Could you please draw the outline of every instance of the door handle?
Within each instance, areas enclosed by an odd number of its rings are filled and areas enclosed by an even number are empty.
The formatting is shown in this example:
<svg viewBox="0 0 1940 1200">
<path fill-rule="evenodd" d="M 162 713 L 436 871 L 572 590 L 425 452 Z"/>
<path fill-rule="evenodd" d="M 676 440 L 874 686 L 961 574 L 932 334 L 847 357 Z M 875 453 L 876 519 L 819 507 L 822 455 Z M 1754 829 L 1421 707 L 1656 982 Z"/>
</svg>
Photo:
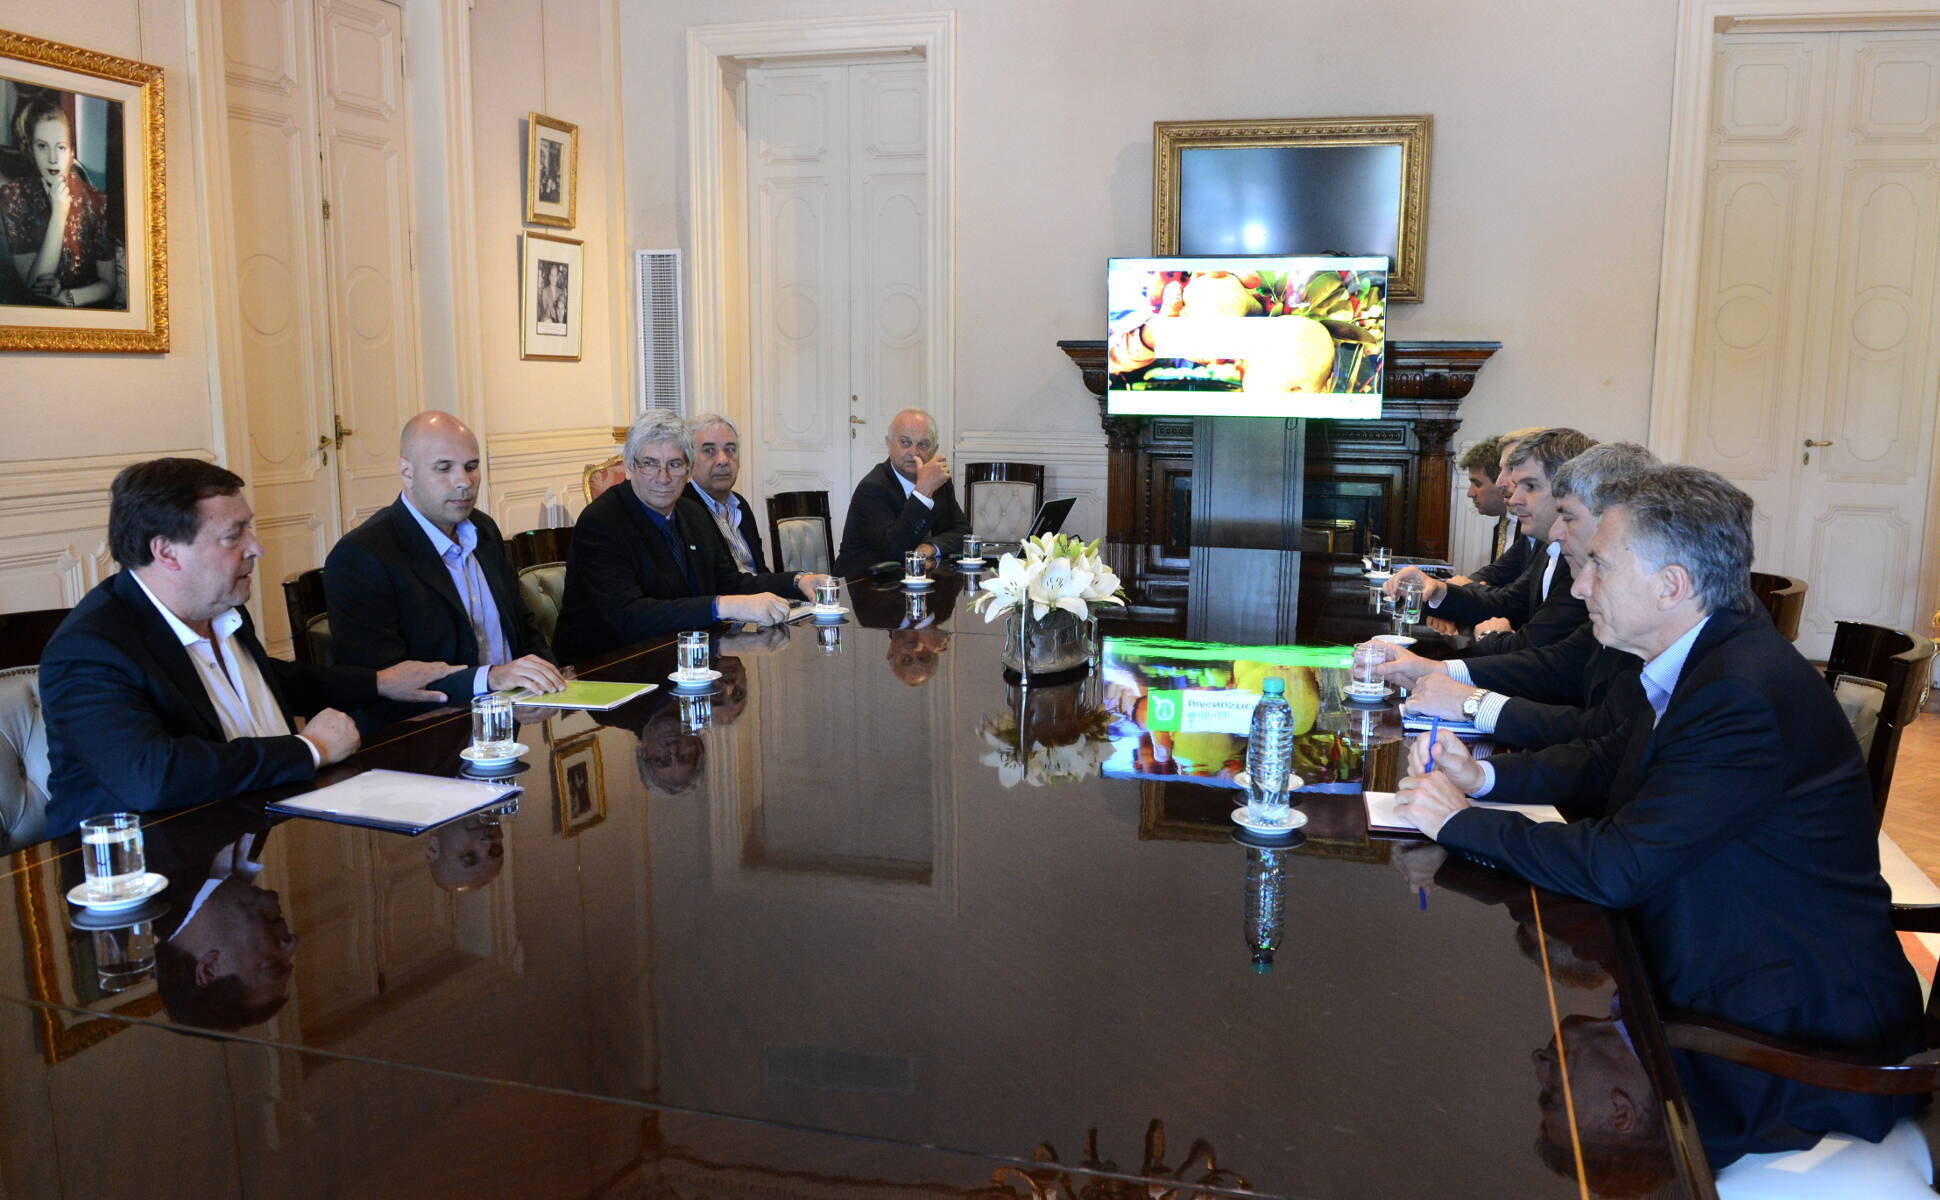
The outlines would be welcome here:
<svg viewBox="0 0 1940 1200">
<path fill-rule="evenodd" d="M 856 425 L 863 425 L 867 424 L 866 420 L 857 416 L 851 415 L 849 419 L 850 423 Z"/>
<path fill-rule="evenodd" d="M 340 416 L 333 413 L 333 423 L 336 447 L 340 449 L 345 438 L 354 435 L 354 430 L 345 428 L 342 424 Z"/>
<path fill-rule="evenodd" d="M 1828 447 L 1834 443 L 1830 440 L 1816 440 L 1807 438 L 1803 443 L 1805 448 L 1802 458 L 1802 465 L 1810 465 L 1810 450 L 1815 447 Z"/>
<path fill-rule="evenodd" d="M 331 440 L 329 435 L 320 435 L 317 448 L 321 456 L 321 465 L 328 465 L 329 461 L 329 449 L 331 445 Z"/>
</svg>

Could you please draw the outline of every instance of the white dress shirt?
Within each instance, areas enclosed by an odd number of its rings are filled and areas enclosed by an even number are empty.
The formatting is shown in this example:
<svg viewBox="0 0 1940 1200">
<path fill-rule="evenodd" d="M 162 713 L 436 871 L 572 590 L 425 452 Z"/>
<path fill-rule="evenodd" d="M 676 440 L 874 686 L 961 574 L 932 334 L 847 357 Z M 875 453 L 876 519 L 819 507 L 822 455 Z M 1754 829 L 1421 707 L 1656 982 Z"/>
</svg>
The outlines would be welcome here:
<svg viewBox="0 0 1940 1200">
<path fill-rule="evenodd" d="M 738 570 L 744 573 L 753 573 L 755 569 L 750 548 L 738 527 L 742 510 L 739 498 L 731 490 L 725 503 L 717 501 L 703 489 L 695 485 L 692 490 L 711 513 L 729 548 Z"/>
<path fill-rule="evenodd" d="M 903 476 L 892 467 L 892 473 L 900 484 L 905 495 L 906 499 L 913 495 L 928 508 L 934 509 L 934 502 L 933 498 L 916 491 L 915 483 Z"/>
<path fill-rule="evenodd" d="M 400 498 L 432 544 L 449 576 L 472 625 L 481 665 L 475 670 L 473 695 L 482 695 L 490 690 L 488 680 L 491 668 L 512 661 L 511 651 L 494 598 L 476 556 L 478 537 L 476 526 L 469 519 L 455 526 L 456 540 L 446 534 L 424 516 L 406 494 L 401 493 Z"/>
<path fill-rule="evenodd" d="M 252 656 L 235 637 L 244 619 L 236 608 L 226 610 L 211 620 L 214 641 L 195 632 L 160 602 L 137 573 L 130 573 L 186 650 L 218 718 L 225 740 L 253 737 L 287 736 L 293 731 Z M 317 747 L 306 738 L 302 742 L 310 751 L 314 766 L 321 762 Z M 218 644 L 221 652 L 220 663 L 215 653 Z"/>
</svg>

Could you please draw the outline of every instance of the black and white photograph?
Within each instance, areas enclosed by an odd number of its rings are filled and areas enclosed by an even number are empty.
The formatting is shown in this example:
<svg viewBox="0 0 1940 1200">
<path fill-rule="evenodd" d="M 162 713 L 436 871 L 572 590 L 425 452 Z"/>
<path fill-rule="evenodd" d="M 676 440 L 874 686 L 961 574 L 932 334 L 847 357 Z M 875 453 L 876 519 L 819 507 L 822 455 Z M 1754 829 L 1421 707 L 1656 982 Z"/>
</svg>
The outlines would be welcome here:
<svg viewBox="0 0 1940 1200">
<path fill-rule="evenodd" d="M 538 113 L 529 113 L 527 118 L 525 222 L 570 230 L 576 223 L 577 173 L 577 125 Z"/>
<path fill-rule="evenodd" d="M 521 303 L 521 358 L 575 361 L 580 359 L 583 324 L 582 304 L 574 289 L 584 280 L 584 245 L 579 240 L 529 232 L 523 237 Z"/>
<path fill-rule="evenodd" d="M 553 747 L 553 761 L 556 807 L 559 832 L 566 837 L 573 837 L 604 820 L 606 815 L 602 761 L 597 734 L 588 733 Z"/>
<path fill-rule="evenodd" d="M 0 301 L 0 349 L 149 350 L 166 349 L 165 240 L 160 237 L 161 124 L 157 118 L 162 73 L 158 69 L 0 31 Z"/>
</svg>

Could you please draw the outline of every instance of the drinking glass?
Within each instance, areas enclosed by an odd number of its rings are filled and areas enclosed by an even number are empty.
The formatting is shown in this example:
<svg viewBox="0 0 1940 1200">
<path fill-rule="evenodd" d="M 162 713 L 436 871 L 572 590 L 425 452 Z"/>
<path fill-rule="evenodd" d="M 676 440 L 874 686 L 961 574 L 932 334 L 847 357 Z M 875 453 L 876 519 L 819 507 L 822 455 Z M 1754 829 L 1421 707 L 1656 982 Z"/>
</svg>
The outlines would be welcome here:
<svg viewBox="0 0 1940 1200">
<path fill-rule="evenodd" d="M 107 903 L 129 899 L 137 894 L 137 884 L 147 872 L 143 839 L 138 816 L 132 813 L 113 813 L 82 819 L 80 826 L 83 853 L 82 860 L 87 897 L 94 903 Z"/>
<path fill-rule="evenodd" d="M 1385 599 L 1382 581 L 1370 577 L 1368 581 L 1370 610 L 1377 615 L 1381 613 L 1385 605 Z"/>
<path fill-rule="evenodd" d="M 962 552 L 961 557 L 966 560 L 976 561 L 982 558 L 983 541 L 975 535 L 966 535 L 963 540 Z"/>
<path fill-rule="evenodd" d="M 1395 610 L 1398 624 L 1415 624 L 1421 620 L 1424 594 L 1423 581 L 1417 578 L 1409 578 L 1401 583 L 1397 589 L 1396 605 Z"/>
<path fill-rule="evenodd" d="M 914 593 L 906 596 L 906 606 L 905 617 L 909 627 L 915 627 L 930 615 L 928 607 L 928 595 L 921 593 Z"/>
<path fill-rule="evenodd" d="M 1392 557 L 1390 548 L 1384 545 L 1379 545 L 1373 548 L 1371 555 L 1375 571 L 1382 573 L 1389 573 L 1392 569 Z"/>
<path fill-rule="evenodd" d="M 817 607 L 831 609 L 839 606 L 841 582 L 833 578 L 824 578 L 818 580 L 815 586 L 815 596 Z"/>
<path fill-rule="evenodd" d="M 1353 652 L 1350 691 L 1365 695 L 1383 694 L 1386 686 L 1377 669 L 1388 660 L 1382 647 L 1370 644 L 1356 646 Z"/>
<path fill-rule="evenodd" d="M 841 638 L 842 630 L 838 623 L 817 628 L 817 643 L 824 654 L 833 654 L 839 652 L 842 644 Z"/>
<path fill-rule="evenodd" d="M 513 753 L 515 720 L 513 703 L 503 694 L 491 693 L 474 698 L 472 705 L 472 741 L 474 752 L 478 757 L 488 759 L 507 758 Z"/>
<path fill-rule="evenodd" d="M 688 730 L 698 733 L 708 728 L 712 719 L 712 695 L 707 695 L 679 697 L 680 705 L 680 716 L 683 724 Z"/>
<path fill-rule="evenodd" d="M 152 974 L 155 962 L 155 943 L 153 922 L 143 921 L 128 926 L 91 931 L 98 989 L 107 994 L 119 993 L 146 979 Z"/>
<path fill-rule="evenodd" d="M 929 568 L 928 556 L 913 550 L 905 554 L 904 562 L 907 581 L 917 581 L 926 579 Z"/>
<path fill-rule="evenodd" d="M 682 679 L 694 680 L 703 677 L 707 671 L 709 659 L 707 634 L 703 631 L 685 631 L 678 634 L 677 649 L 677 673 Z"/>
</svg>

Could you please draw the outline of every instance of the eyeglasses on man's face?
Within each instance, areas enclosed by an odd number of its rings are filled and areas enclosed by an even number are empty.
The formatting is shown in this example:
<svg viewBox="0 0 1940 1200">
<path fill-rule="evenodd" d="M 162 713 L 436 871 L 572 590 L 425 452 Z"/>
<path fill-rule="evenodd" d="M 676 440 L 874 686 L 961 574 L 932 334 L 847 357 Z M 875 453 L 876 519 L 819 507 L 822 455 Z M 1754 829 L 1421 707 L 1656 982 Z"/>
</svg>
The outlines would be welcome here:
<svg viewBox="0 0 1940 1200">
<path fill-rule="evenodd" d="M 689 460 L 683 457 L 676 456 L 665 460 L 652 457 L 639 457 L 634 459 L 634 468 L 643 475 L 672 477 L 686 472 L 690 466 Z"/>
</svg>

